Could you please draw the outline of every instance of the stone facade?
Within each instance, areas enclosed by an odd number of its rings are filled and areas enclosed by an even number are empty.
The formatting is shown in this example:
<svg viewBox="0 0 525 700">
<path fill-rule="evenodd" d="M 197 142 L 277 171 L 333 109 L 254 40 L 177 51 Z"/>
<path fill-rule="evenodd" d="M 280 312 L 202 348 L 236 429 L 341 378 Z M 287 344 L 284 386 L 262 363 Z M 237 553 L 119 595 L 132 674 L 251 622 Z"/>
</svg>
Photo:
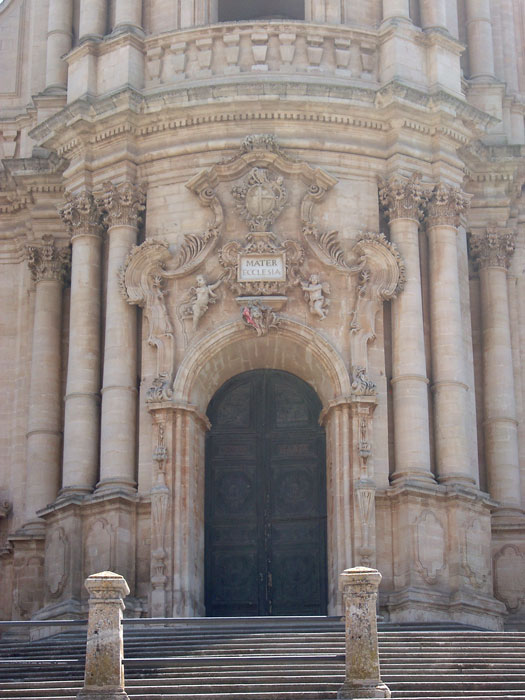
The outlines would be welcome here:
<svg viewBox="0 0 525 700">
<path fill-rule="evenodd" d="M 319 420 L 326 434 L 326 569 L 328 614 L 344 612 L 338 576 L 352 566 L 374 567 L 381 571 L 380 611 L 390 621 L 454 620 L 498 629 L 525 624 L 525 125 L 524 0 L 398 0 L 295 2 L 292 17 L 268 16 L 264 2 L 238 3 L 219 0 L 3 0 L 0 4 L 0 213 L 1 385 L 4 398 L 0 426 L 0 618 L 18 619 L 86 616 L 85 577 L 104 569 L 116 572 L 130 584 L 125 614 L 162 617 L 205 615 L 205 469 L 209 403 L 226 381 L 244 372 L 263 369 L 289 372 L 313 387 L 322 404 Z"/>
</svg>

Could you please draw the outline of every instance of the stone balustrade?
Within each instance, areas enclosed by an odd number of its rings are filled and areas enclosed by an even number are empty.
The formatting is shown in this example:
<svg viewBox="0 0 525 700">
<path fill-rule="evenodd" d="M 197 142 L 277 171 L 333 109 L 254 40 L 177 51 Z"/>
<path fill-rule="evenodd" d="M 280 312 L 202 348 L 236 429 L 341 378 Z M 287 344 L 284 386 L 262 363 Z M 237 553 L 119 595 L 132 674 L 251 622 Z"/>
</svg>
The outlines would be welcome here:
<svg viewBox="0 0 525 700">
<path fill-rule="evenodd" d="M 301 23 L 274 22 L 259 23 L 253 22 L 231 23 L 157 35 L 145 41 L 146 59 L 145 88 L 187 80 L 195 80 L 217 77 L 227 78 L 241 74 L 294 74 L 338 77 L 374 82 L 378 79 L 378 54 L 377 37 L 374 32 L 349 28 Z"/>
</svg>

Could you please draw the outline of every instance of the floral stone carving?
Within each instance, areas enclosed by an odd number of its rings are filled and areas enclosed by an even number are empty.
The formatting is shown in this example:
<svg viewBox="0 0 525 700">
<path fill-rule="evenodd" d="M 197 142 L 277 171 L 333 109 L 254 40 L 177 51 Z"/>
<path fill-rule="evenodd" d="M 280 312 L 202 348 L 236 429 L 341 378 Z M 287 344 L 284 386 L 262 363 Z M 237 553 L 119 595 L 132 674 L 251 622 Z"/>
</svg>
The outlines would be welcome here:
<svg viewBox="0 0 525 700">
<path fill-rule="evenodd" d="M 271 328 L 277 328 L 279 324 L 280 320 L 273 310 L 259 301 L 254 301 L 241 308 L 241 317 L 246 327 L 254 329 L 258 337 L 264 336 L 268 334 Z"/>
</svg>

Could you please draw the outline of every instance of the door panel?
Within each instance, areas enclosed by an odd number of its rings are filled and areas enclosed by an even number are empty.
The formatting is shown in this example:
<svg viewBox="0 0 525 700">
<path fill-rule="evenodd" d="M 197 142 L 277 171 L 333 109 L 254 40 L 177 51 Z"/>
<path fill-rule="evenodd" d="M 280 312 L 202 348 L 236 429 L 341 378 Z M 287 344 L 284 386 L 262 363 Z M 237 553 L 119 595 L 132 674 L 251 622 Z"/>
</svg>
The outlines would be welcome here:
<svg viewBox="0 0 525 700">
<path fill-rule="evenodd" d="M 326 489 L 324 432 L 317 423 L 321 407 L 318 397 L 309 386 L 294 376 L 284 372 L 262 370 L 245 373 L 231 380 L 219 390 L 209 406 L 208 413 L 212 424 L 206 447 L 206 609 L 209 616 L 319 614 L 326 613 Z"/>
</svg>

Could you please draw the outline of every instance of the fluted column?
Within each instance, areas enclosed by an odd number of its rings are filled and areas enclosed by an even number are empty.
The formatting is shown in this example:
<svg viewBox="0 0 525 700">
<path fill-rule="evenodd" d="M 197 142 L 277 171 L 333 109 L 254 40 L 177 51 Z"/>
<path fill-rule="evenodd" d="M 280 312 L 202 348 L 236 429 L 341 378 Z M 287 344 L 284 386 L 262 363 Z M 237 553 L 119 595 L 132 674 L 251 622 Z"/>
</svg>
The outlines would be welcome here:
<svg viewBox="0 0 525 700">
<path fill-rule="evenodd" d="M 119 489 L 130 490 L 135 489 L 137 386 L 137 360 L 136 307 L 127 304 L 121 292 L 119 272 L 132 248 L 137 242 L 137 230 L 141 212 L 144 208 L 145 195 L 140 188 L 127 182 L 116 186 L 107 181 L 98 202 L 104 213 L 108 228 L 109 247 L 108 252 L 105 338 L 102 401 L 100 471 L 100 481 L 97 487 L 98 491 Z"/>
<path fill-rule="evenodd" d="M 47 54 L 46 67 L 46 90 L 55 89 L 65 90 L 67 86 L 67 64 L 61 57 L 70 51 L 72 44 L 73 4 L 72 0 L 50 0 L 48 14 Z"/>
<path fill-rule="evenodd" d="M 507 280 L 507 272 L 514 249 L 514 233 L 489 227 L 484 233 L 472 235 L 469 248 L 479 270 L 481 289 L 484 393 L 484 427 L 487 468 L 490 495 L 504 508 L 520 509 L 520 471 L 518 445 L 517 422 Z"/>
<path fill-rule="evenodd" d="M 383 21 L 394 18 L 403 18 L 410 19 L 409 0 L 383 0 Z"/>
<path fill-rule="evenodd" d="M 72 235 L 71 301 L 70 308 L 69 353 L 65 403 L 63 468 L 61 495 L 91 493 L 96 481 L 98 464 L 100 379 L 100 290 L 101 268 L 101 235 L 100 214 L 92 196 L 85 192 L 74 197 L 70 196 L 61 214 Z"/>
<path fill-rule="evenodd" d="M 79 42 L 91 39 L 100 39 L 106 34 L 107 14 L 107 0 L 80 0 L 79 31 Z"/>
<path fill-rule="evenodd" d="M 470 67 L 470 77 L 479 79 L 494 78 L 494 55 L 492 25 L 490 10 L 490 0 L 466 0 L 467 30 L 467 38 Z"/>
<path fill-rule="evenodd" d="M 447 15 L 446 0 L 420 0 L 420 4 L 421 24 L 424 29 L 439 28 L 447 29 Z"/>
<path fill-rule="evenodd" d="M 471 472 L 469 452 L 467 421 L 468 409 L 466 367 L 464 355 L 457 245 L 457 229 L 460 214 L 468 207 L 469 200 L 459 189 L 439 183 L 434 189 L 428 204 L 428 230 L 430 261 L 430 300 L 432 361 L 434 398 L 435 444 L 438 477 L 440 481 L 476 484 L 476 477 Z"/>
<path fill-rule="evenodd" d="M 61 388 L 61 362 L 62 288 L 68 273 L 70 257 L 69 249 L 56 247 L 54 237 L 46 235 L 39 244 L 27 247 L 29 267 L 35 284 L 35 299 L 27 439 L 27 473 L 25 523 L 24 530 L 39 533 L 43 530 L 44 522 L 36 516 L 36 512 L 55 500 L 60 484 L 61 422 L 62 395 Z"/>
<path fill-rule="evenodd" d="M 142 29 L 142 0 L 116 0 L 115 7 L 114 31 L 121 29 Z"/>
<path fill-rule="evenodd" d="M 397 178 L 383 184 L 380 190 L 380 201 L 390 222 L 390 238 L 397 246 L 406 266 L 406 283 L 402 294 L 392 301 L 392 355 L 393 365 L 392 380 L 394 411 L 395 479 L 434 481 L 431 469 L 429 434 L 428 388 L 425 349 L 419 246 L 419 221 L 422 215 L 427 196 L 417 177 L 413 176 L 409 180 Z"/>
</svg>

